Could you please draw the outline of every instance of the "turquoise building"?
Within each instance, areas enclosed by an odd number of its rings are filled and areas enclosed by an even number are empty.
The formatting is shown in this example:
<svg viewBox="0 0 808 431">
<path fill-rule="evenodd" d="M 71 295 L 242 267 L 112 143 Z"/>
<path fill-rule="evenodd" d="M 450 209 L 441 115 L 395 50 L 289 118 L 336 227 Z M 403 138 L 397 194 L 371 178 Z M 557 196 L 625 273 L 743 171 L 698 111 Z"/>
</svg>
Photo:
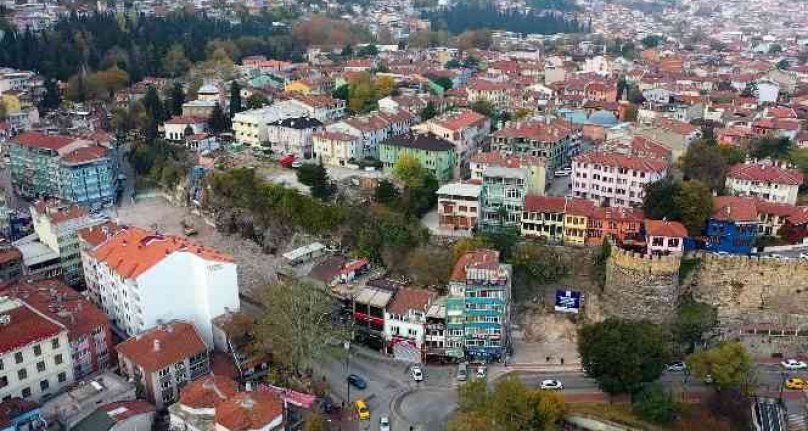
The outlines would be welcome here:
<svg viewBox="0 0 808 431">
<path fill-rule="evenodd" d="M 392 169 L 398 160 L 405 154 L 409 154 L 419 161 L 422 166 L 433 174 L 439 182 L 447 182 L 453 178 L 454 166 L 456 157 L 454 144 L 450 142 L 431 134 L 407 134 L 399 135 L 382 142 L 379 146 L 379 158 L 386 170 Z"/>
</svg>

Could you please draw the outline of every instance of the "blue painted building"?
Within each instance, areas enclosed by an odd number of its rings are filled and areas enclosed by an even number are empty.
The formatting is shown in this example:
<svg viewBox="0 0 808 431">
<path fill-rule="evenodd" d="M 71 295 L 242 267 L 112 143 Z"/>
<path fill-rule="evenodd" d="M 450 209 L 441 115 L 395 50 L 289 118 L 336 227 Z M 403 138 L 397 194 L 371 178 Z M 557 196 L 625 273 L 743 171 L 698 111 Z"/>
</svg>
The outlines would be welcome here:
<svg viewBox="0 0 808 431">
<path fill-rule="evenodd" d="M 735 254 L 750 254 L 754 247 L 758 229 L 758 222 L 757 211 L 753 201 L 741 197 L 729 196 L 719 196 L 714 199 L 714 214 L 708 219 L 704 233 L 704 241 L 703 248 L 708 251 L 715 252 L 723 252 Z"/>
<path fill-rule="evenodd" d="M 46 423 L 41 416 L 40 406 L 35 402 L 20 398 L 11 398 L 4 401 L 0 402 L 0 431 L 26 431 L 43 430 L 47 428 Z"/>
</svg>

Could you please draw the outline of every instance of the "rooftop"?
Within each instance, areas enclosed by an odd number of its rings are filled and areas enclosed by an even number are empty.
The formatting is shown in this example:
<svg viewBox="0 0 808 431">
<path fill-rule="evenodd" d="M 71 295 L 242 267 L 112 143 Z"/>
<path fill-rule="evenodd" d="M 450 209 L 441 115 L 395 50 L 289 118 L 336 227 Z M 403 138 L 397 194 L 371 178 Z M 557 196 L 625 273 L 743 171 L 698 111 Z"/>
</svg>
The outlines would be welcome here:
<svg viewBox="0 0 808 431">
<path fill-rule="evenodd" d="M 663 172 L 667 170 L 669 165 L 665 161 L 632 156 L 619 153 L 595 152 L 591 152 L 578 155 L 574 157 L 574 161 L 578 163 L 588 163 L 600 165 L 620 167 L 630 169 L 637 171 L 650 172 Z"/>
<path fill-rule="evenodd" d="M 184 321 L 173 321 L 154 328 L 134 337 L 129 338 L 115 347 L 118 353 L 151 373 L 184 359 L 207 350 L 206 345 L 192 324 Z"/>
<path fill-rule="evenodd" d="M 763 163 L 743 163 L 731 166 L 727 173 L 727 177 L 736 179 L 763 182 L 792 185 L 800 185 L 804 182 L 804 177 L 802 173 L 793 169 L 788 169 Z"/>
<path fill-rule="evenodd" d="M 195 409 L 201 409 L 214 408 L 220 403 L 235 395 L 238 391 L 238 384 L 229 377 L 210 375 L 191 382 L 181 389 L 179 402 L 183 405 Z"/>
<path fill-rule="evenodd" d="M 460 182 L 454 182 L 452 183 L 445 184 L 438 189 L 436 193 L 439 196 L 460 196 L 474 198 L 478 198 L 481 191 L 481 186 L 477 184 L 473 184 Z"/>
<path fill-rule="evenodd" d="M 682 238 L 687 236 L 688 233 L 686 228 L 680 223 L 676 221 L 662 220 L 653 220 L 649 219 L 645 221 L 645 230 L 647 235 L 665 237 L 678 237 Z"/>
<path fill-rule="evenodd" d="M 460 257 L 455 265 L 451 275 L 451 280 L 456 281 L 466 281 L 469 270 L 485 270 L 494 271 L 499 269 L 499 254 L 496 250 L 483 249 L 472 251 Z"/>
<path fill-rule="evenodd" d="M 75 141 L 75 138 L 69 136 L 55 135 L 48 135 L 40 133 L 29 132 L 27 133 L 23 133 L 12 138 L 12 142 L 25 146 L 41 148 L 57 151 Z"/>
<path fill-rule="evenodd" d="M 454 145 L 450 142 L 431 134 L 427 133 L 425 134 L 409 134 L 399 135 L 388 139 L 381 144 L 384 145 L 391 145 L 401 147 L 413 148 L 428 151 L 450 151 L 454 150 Z"/>
<path fill-rule="evenodd" d="M 277 427 L 282 423 L 284 407 L 282 400 L 276 395 L 266 392 L 242 392 L 219 404 L 215 415 L 216 423 L 230 431 L 243 431 L 267 429 L 270 424 L 277 422 Z"/>
<path fill-rule="evenodd" d="M 402 288 L 397 291 L 395 296 L 387 308 L 388 312 L 393 314 L 404 315 L 410 310 L 426 311 L 427 308 L 432 299 L 436 296 L 435 293 L 424 289 L 408 288 Z"/>
<path fill-rule="evenodd" d="M 34 308 L 19 300 L 0 295 L 0 316 L 8 316 L 2 318 L 0 325 L 0 354 L 16 350 L 35 342 L 49 339 L 58 335 L 67 329 L 58 322 L 45 316 Z"/>
</svg>

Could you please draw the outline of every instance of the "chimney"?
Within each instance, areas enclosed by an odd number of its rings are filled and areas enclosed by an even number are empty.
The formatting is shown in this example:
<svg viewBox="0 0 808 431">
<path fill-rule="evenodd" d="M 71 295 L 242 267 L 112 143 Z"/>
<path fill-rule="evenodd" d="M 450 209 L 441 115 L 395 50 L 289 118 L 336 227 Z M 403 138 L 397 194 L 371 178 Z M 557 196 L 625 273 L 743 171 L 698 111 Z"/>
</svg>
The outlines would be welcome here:
<svg viewBox="0 0 808 431">
<path fill-rule="evenodd" d="M 159 339 L 155 339 L 154 341 L 153 339 L 153 351 L 157 352 L 161 350 L 161 342 Z"/>
</svg>

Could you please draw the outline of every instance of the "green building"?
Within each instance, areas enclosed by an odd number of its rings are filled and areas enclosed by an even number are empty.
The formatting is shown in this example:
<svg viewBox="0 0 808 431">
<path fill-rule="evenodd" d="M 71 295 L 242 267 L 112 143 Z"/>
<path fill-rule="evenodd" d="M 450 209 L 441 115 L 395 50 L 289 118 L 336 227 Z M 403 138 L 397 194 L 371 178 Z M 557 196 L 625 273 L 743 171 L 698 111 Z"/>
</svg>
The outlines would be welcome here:
<svg viewBox="0 0 808 431">
<path fill-rule="evenodd" d="M 404 154 L 411 154 L 426 169 L 433 173 L 439 182 L 444 182 L 452 180 L 456 154 L 454 145 L 450 142 L 431 134 L 406 134 L 393 137 L 382 142 L 379 146 L 379 158 L 386 170 L 391 169 Z"/>
<path fill-rule="evenodd" d="M 511 265 L 499 263 L 499 255 L 498 251 L 482 249 L 466 253 L 457 262 L 452 272 L 446 306 L 446 356 L 475 361 L 488 362 L 502 360 L 506 356 L 510 345 L 510 331 Z"/>
</svg>

